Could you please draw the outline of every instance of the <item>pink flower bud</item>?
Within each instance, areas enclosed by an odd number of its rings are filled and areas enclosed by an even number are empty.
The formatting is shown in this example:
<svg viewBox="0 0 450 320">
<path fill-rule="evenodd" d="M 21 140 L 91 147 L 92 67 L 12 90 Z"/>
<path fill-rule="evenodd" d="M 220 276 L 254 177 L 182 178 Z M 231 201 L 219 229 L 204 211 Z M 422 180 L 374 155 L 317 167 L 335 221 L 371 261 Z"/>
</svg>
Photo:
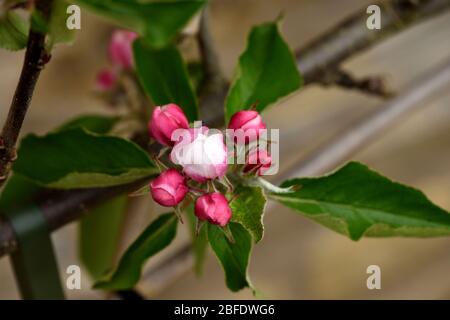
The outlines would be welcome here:
<svg viewBox="0 0 450 320">
<path fill-rule="evenodd" d="M 195 215 L 202 221 L 207 221 L 213 224 L 222 226 L 223 228 L 230 221 L 232 214 L 231 208 L 230 208 L 227 200 L 222 194 L 218 193 L 212 193 L 201 196 L 196 200 L 195 207 Z"/>
<path fill-rule="evenodd" d="M 198 182 L 202 183 L 208 180 L 223 177 L 227 170 L 228 163 L 227 148 L 224 142 L 223 134 L 217 130 L 210 130 L 206 127 L 183 130 L 183 134 L 179 136 L 170 156 L 171 160 L 176 164 L 183 166 L 183 172 L 188 176 Z"/>
<path fill-rule="evenodd" d="M 267 128 L 258 112 L 253 110 L 244 110 L 237 112 L 232 116 L 228 125 L 228 129 L 237 130 L 241 129 L 245 135 L 245 143 L 247 143 L 256 140 L 259 136 L 262 130 Z M 239 134 L 237 131 L 234 136 L 236 141 L 244 141 L 244 139 L 239 139 Z"/>
<path fill-rule="evenodd" d="M 258 150 L 254 150 L 249 153 L 246 166 L 244 168 L 244 172 L 251 172 L 249 171 L 255 172 L 259 175 L 264 175 L 264 173 L 268 171 L 272 164 L 272 159 L 269 153 L 264 149 L 260 149 Z"/>
<path fill-rule="evenodd" d="M 101 71 L 97 74 L 96 81 L 96 86 L 97 90 L 102 91 L 108 91 L 110 90 L 116 85 L 117 81 L 117 76 L 113 71 L 106 69 Z"/>
<path fill-rule="evenodd" d="M 172 134 L 176 129 L 187 129 L 189 125 L 188 121 L 184 113 L 180 107 L 175 104 L 170 104 L 160 107 L 156 107 L 153 112 L 152 117 L 149 123 L 149 132 L 152 137 L 162 145 L 173 146 L 175 142 L 171 140 Z"/>
<path fill-rule="evenodd" d="M 180 174 L 177 170 L 173 169 L 168 169 L 162 173 L 155 179 L 150 183 L 151 191 L 152 198 L 159 204 L 163 206 L 170 207 L 176 206 L 178 204 L 184 199 L 189 190 L 186 184 L 184 176 Z"/>
<path fill-rule="evenodd" d="M 123 30 L 115 30 L 112 35 L 109 46 L 109 56 L 112 64 L 117 66 L 123 69 L 127 70 L 131 69 L 134 65 L 133 52 L 132 45 L 134 41 L 138 35 L 134 32 Z"/>
</svg>

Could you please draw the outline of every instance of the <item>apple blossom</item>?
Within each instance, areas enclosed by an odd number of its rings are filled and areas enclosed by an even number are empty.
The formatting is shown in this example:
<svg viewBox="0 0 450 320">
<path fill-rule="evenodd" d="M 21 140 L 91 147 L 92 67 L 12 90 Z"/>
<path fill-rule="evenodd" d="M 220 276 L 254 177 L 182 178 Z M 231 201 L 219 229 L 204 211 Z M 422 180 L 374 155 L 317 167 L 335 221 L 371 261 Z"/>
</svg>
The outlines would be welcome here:
<svg viewBox="0 0 450 320">
<path fill-rule="evenodd" d="M 227 200 L 224 195 L 216 192 L 201 196 L 196 200 L 195 207 L 195 214 L 199 220 L 203 221 L 207 221 L 213 224 L 222 226 L 223 227 L 228 224 L 232 216 L 232 212 Z"/>
<path fill-rule="evenodd" d="M 178 204 L 184 199 L 189 190 L 188 186 L 186 184 L 185 177 L 176 170 L 174 169 L 168 169 L 160 174 L 159 176 L 150 183 L 151 194 L 153 199 L 159 204 L 163 206 L 170 207 L 176 206 Z"/>
<path fill-rule="evenodd" d="M 227 170 L 228 163 L 227 154 L 227 148 L 225 144 L 223 134 L 217 130 L 211 130 L 205 127 L 182 130 L 176 133 L 181 134 L 173 137 L 177 141 L 170 156 L 173 163 L 183 166 L 183 172 L 188 176 L 198 182 L 204 182 L 210 179 L 220 178 L 224 176 Z"/>
<path fill-rule="evenodd" d="M 169 104 L 161 107 L 156 107 L 152 113 L 152 117 L 149 123 L 149 131 L 151 136 L 157 141 L 161 144 L 169 146 L 173 146 L 174 142 L 171 138 L 174 131 L 181 128 L 186 129 L 190 126 L 184 113 L 180 107 L 175 104 Z"/>
</svg>

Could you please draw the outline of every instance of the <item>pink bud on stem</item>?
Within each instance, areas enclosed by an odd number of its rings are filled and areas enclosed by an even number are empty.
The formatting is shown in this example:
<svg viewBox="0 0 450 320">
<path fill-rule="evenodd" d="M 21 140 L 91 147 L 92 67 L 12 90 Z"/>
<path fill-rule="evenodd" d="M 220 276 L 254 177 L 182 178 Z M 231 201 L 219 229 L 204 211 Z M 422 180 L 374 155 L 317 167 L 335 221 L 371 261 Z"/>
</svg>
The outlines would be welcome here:
<svg viewBox="0 0 450 320">
<path fill-rule="evenodd" d="M 152 198 L 159 204 L 166 207 L 174 207 L 184 200 L 185 197 L 189 190 L 188 186 L 186 184 L 185 177 L 178 172 L 177 170 L 173 169 L 168 169 L 160 174 L 159 176 L 150 183 L 150 187 Z"/>
<path fill-rule="evenodd" d="M 242 132 L 245 136 L 245 143 L 251 142 L 257 139 L 263 130 L 266 129 L 266 125 L 263 121 L 262 118 L 258 112 L 254 110 L 243 110 L 235 113 L 231 118 L 228 125 L 228 129 L 236 131 L 242 130 Z M 238 132 L 235 132 L 235 140 L 237 140 L 237 136 Z"/>
<path fill-rule="evenodd" d="M 207 221 L 210 223 L 223 227 L 227 225 L 230 220 L 232 216 L 232 212 L 227 200 L 223 194 L 217 192 L 207 194 L 199 197 L 195 204 L 195 214 L 200 221 Z"/>
<path fill-rule="evenodd" d="M 134 41 L 138 36 L 135 32 L 124 30 L 116 30 L 112 34 L 108 49 L 111 62 L 113 65 L 125 70 L 129 70 L 133 68 L 134 64 L 133 53 L 132 45 Z"/>
<path fill-rule="evenodd" d="M 184 113 L 180 107 L 175 104 L 169 104 L 162 106 L 156 107 L 153 111 L 152 117 L 150 121 L 148 126 L 150 135 L 159 143 L 166 146 L 173 146 L 175 142 L 171 140 L 172 137 L 172 133 L 176 130 L 181 128 L 185 129 L 189 129 L 189 124 L 187 119 Z"/>
</svg>

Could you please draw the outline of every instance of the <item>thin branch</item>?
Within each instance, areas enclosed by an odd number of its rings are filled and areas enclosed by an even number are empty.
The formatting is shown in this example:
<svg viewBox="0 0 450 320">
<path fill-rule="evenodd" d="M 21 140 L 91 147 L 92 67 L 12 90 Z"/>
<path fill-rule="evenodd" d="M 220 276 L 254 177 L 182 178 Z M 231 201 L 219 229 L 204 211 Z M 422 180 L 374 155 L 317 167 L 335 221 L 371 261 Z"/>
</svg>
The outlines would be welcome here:
<svg viewBox="0 0 450 320">
<path fill-rule="evenodd" d="M 288 178 L 310 176 L 324 173 L 340 165 L 357 151 L 365 147 L 376 138 L 383 134 L 391 127 L 401 119 L 409 115 L 416 109 L 427 106 L 427 102 L 434 98 L 438 97 L 440 93 L 450 88 L 450 59 L 436 68 L 432 69 L 397 96 L 389 101 L 383 106 L 358 121 L 353 125 L 348 127 L 318 149 L 311 153 L 307 158 L 299 159 L 298 164 L 287 170 L 288 174 L 277 176 L 277 181 L 280 182 Z"/>
<path fill-rule="evenodd" d="M 202 12 L 200 20 L 199 28 L 197 37 L 201 58 L 203 69 L 204 77 L 210 81 L 217 82 L 225 82 L 225 78 L 223 75 L 222 69 L 220 66 L 220 62 L 219 57 L 214 44 L 214 40 L 211 31 L 211 25 L 209 7 L 206 7 Z"/>
<path fill-rule="evenodd" d="M 387 37 L 397 34 L 403 30 L 422 21 L 445 11 L 450 8 L 450 1 L 446 0 L 392 0 L 375 3 L 381 8 L 381 30 L 371 30 L 367 28 L 366 23 L 368 16 L 365 8 L 349 17 L 305 46 L 296 51 L 296 55 L 299 69 L 304 77 L 305 84 L 316 83 L 320 83 L 324 73 L 331 69 L 338 70 L 341 63 L 350 57 L 352 57 L 380 42 Z"/>
<path fill-rule="evenodd" d="M 353 76 L 350 72 L 339 69 L 340 70 L 330 70 L 330 72 L 326 72 L 323 76 L 321 80 L 321 85 L 328 86 L 337 85 L 350 90 L 357 90 L 370 95 L 377 96 L 383 98 L 388 98 L 393 96 L 394 92 L 387 87 L 385 77 L 377 75 L 361 78 L 357 78 Z"/>
<path fill-rule="evenodd" d="M 191 243 L 188 242 L 175 250 L 173 253 L 159 263 L 143 274 L 141 283 L 139 286 L 140 292 L 148 296 L 155 296 L 188 271 L 190 267 L 192 267 L 194 262 Z"/>
<path fill-rule="evenodd" d="M 16 146 L 19 134 L 28 109 L 31 102 L 35 87 L 41 71 L 45 65 L 50 59 L 50 55 L 46 52 L 45 45 L 46 34 L 34 30 L 30 28 L 23 66 L 18 84 L 2 131 L 0 137 L 0 187 L 6 179 L 10 170 L 11 164 L 17 157 L 16 150 Z M 48 20 L 51 10 L 53 0 L 41 0 L 36 2 L 35 10 L 41 14 L 44 20 Z"/>
<path fill-rule="evenodd" d="M 223 103 L 225 100 L 228 89 L 228 83 L 220 66 L 220 62 L 211 32 L 211 28 L 209 7 L 206 7 L 203 11 L 201 16 L 198 34 L 197 36 L 203 71 L 203 79 L 200 87 L 201 89 L 199 93 L 200 97 L 200 104 L 203 106 L 207 106 L 207 110 L 203 110 L 204 115 L 203 120 L 211 126 L 219 126 L 223 124 L 223 120 L 213 115 L 223 115 Z"/>
</svg>

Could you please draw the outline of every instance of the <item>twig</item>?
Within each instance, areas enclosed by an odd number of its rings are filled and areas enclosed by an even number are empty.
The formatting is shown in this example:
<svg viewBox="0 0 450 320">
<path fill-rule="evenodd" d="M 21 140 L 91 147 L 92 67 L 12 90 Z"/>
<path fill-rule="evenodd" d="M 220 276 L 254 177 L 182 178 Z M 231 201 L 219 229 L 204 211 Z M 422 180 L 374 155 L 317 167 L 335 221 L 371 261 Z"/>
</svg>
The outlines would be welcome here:
<svg viewBox="0 0 450 320">
<path fill-rule="evenodd" d="M 185 243 L 164 260 L 159 263 L 143 274 L 141 283 L 139 286 L 140 292 L 146 296 L 155 296 L 170 284 L 174 282 L 177 278 L 181 276 L 192 266 L 194 261 L 192 253 L 191 243 Z"/>
<path fill-rule="evenodd" d="M 225 100 L 228 90 L 228 83 L 225 78 L 221 69 L 218 55 L 215 49 L 214 42 L 211 31 L 209 7 L 206 7 L 203 11 L 201 16 L 199 30 L 197 38 L 202 62 L 203 76 L 202 82 L 200 86 L 201 89 L 199 93 L 200 97 L 200 104 L 208 108 L 203 110 L 205 115 L 202 119 L 211 126 L 219 126 L 223 124 L 223 117 L 215 117 L 210 115 L 223 115 L 223 103 Z"/>
<path fill-rule="evenodd" d="M 220 66 L 220 61 L 217 53 L 215 47 L 213 38 L 211 32 L 211 27 L 209 7 L 206 7 L 202 12 L 199 26 L 198 37 L 197 35 L 202 64 L 204 77 L 210 81 L 221 83 L 222 82 L 226 82 L 222 70 Z"/>
<path fill-rule="evenodd" d="M 0 187 L 7 178 L 12 162 L 17 158 L 16 149 L 16 143 L 25 117 L 32 98 L 35 87 L 41 71 L 45 65 L 50 60 L 50 56 L 45 47 L 46 34 L 34 30 L 30 28 L 24 62 L 19 81 L 0 137 Z M 41 14 L 44 20 L 48 20 L 51 10 L 53 0 L 41 0 L 36 2 L 35 10 Z"/>
<path fill-rule="evenodd" d="M 342 87 L 348 89 L 358 90 L 364 93 L 384 98 L 388 98 L 393 96 L 394 92 L 388 88 L 386 84 L 385 77 L 381 76 L 372 76 L 361 78 L 357 78 L 347 71 L 342 70 L 331 70 L 325 73 L 321 80 L 321 84 L 325 86 L 337 85 Z"/>
<path fill-rule="evenodd" d="M 357 54 L 369 48 L 389 36 L 396 34 L 405 29 L 430 17 L 443 12 L 450 8 L 450 1 L 446 0 L 392 0 L 388 1 L 381 1 L 375 4 L 379 5 L 381 9 L 381 30 L 371 30 L 367 28 L 366 23 L 368 16 L 366 12 L 366 8 L 352 15 L 302 48 L 296 51 L 296 55 L 299 69 L 304 77 L 305 84 L 316 83 L 320 83 L 323 76 L 326 71 L 332 69 L 338 70 L 339 65 L 348 58 Z"/>
</svg>

